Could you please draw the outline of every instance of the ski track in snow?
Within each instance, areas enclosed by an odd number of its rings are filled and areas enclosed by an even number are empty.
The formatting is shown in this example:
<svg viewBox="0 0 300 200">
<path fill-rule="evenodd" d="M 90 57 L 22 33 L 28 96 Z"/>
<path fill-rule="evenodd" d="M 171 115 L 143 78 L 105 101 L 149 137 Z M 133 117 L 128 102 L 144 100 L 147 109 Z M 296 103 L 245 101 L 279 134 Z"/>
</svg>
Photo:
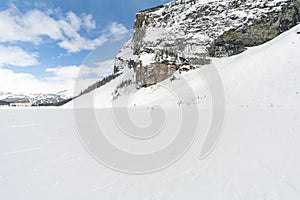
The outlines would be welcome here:
<svg viewBox="0 0 300 200">
<path fill-rule="evenodd" d="M 13 151 L 5 153 L 0 153 L 0 157 L 3 156 L 8 156 L 17 154 L 21 153 L 25 153 L 37 151 L 42 149 L 42 147 L 34 147 L 36 148 L 20 149 L 22 150 Z"/>
<path fill-rule="evenodd" d="M 13 125 L 7 127 L 9 128 L 18 128 L 31 127 L 39 126 L 39 124 L 23 124 L 19 125 Z"/>
</svg>

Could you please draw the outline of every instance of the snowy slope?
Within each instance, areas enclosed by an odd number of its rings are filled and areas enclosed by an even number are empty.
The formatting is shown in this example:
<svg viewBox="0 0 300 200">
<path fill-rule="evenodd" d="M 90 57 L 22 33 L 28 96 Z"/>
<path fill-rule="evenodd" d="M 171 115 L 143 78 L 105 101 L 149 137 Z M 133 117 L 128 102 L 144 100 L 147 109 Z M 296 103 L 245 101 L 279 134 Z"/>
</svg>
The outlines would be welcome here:
<svg viewBox="0 0 300 200">
<path fill-rule="evenodd" d="M 220 70 L 226 91 L 228 104 L 232 106 L 270 107 L 285 108 L 298 108 L 300 100 L 299 91 L 300 81 L 299 77 L 300 69 L 299 44 L 300 46 L 300 26 L 298 25 L 289 31 L 280 35 L 275 39 L 261 46 L 249 48 L 246 52 L 236 56 L 222 59 L 216 59 L 215 63 Z"/>
<path fill-rule="evenodd" d="M 178 90 L 185 90 L 184 86 L 185 80 L 193 88 L 196 97 L 201 97 L 196 103 L 201 107 L 209 104 L 209 92 L 205 85 L 205 80 L 198 74 L 204 74 L 206 70 L 212 66 L 217 68 L 224 83 L 227 105 L 235 107 L 275 107 L 280 108 L 299 106 L 300 91 L 299 87 L 300 83 L 298 76 L 300 59 L 299 54 L 299 45 L 300 37 L 299 33 L 299 25 L 289 31 L 280 35 L 279 37 L 263 45 L 250 48 L 245 52 L 235 56 L 224 58 L 213 58 L 212 64 L 204 66 L 202 68 L 179 74 L 175 74 L 176 80 L 170 82 L 170 78 L 159 84 L 146 88 L 142 88 L 136 91 L 134 84 L 124 88 L 120 93 L 121 95 L 117 99 L 127 98 L 130 94 L 129 106 L 138 105 L 152 106 L 155 105 L 177 105 L 178 100 L 172 97 L 173 95 L 165 90 L 159 88 L 166 87 Z M 133 72 L 128 70 L 115 80 L 89 94 L 82 97 L 76 100 L 76 105 L 80 107 L 89 107 L 88 99 L 94 99 L 94 103 L 92 106 L 99 108 L 106 107 L 111 107 L 115 96 L 112 94 L 124 80 L 131 79 Z M 72 107 L 72 103 L 65 106 Z"/>
<path fill-rule="evenodd" d="M 218 70 L 223 81 L 226 99 L 226 115 L 222 136 L 213 152 L 204 160 L 199 159 L 203 136 L 199 136 L 184 156 L 171 166 L 155 173 L 136 175 L 120 173 L 105 167 L 92 158 L 83 148 L 77 135 L 73 118 L 72 104 L 66 105 L 65 109 L 0 109 L 0 196 L 4 199 L 30 199 L 35 200 L 46 199 L 131 199 L 218 199 L 274 200 L 283 199 L 296 200 L 300 199 L 300 162 L 298 158 L 300 153 L 300 123 L 299 70 L 300 60 L 299 54 L 300 48 L 300 25 L 267 43 L 248 50 L 240 55 L 228 58 L 214 59 L 213 64 Z M 130 94 L 129 107 L 150 107 L 157 104 L 177 108 L 178 99 L 169 91 L 184 90 L 180 86 L 186 78 L 190 87 L 194 90 L 196 99 L 184 99 L 181 105 L 197 104 L 201 108 L 211 108 L 211 99 L 208 90 L 198 72 L 207 68 L 204 68 L 176 75 L 176 81 L 165 80 L 164 84 L 138 90 L 130 86 L 123 88 L 122 95 L 117 97 L 116 102 Z M 122 82 L 122 76 L 87 95 L 78 98 L 76 106 L 84 106 L 93 101 L 93 106 L 98 107 L 98 120 L 112 121 L 103 125 L 113 133 L 119 129 L 113 124 L 111 113 L 101 107 L 111 107 L 114 89 Z M 204 115 L 201 128 L 206 130 L 209 119 Z M 115 134 L 111 134 L 109 137 L 119 143 Z M 168 141 L 169 137 L 161 137 L 163 143 Z M 176 120 L 174 115 L 170 120 Z"/>
</svg>

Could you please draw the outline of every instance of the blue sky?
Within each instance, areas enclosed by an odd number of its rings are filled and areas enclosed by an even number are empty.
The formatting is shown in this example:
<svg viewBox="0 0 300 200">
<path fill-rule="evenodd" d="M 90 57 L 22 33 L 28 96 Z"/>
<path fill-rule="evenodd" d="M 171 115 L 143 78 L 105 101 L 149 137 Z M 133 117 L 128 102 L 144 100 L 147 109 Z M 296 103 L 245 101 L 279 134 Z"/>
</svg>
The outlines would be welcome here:
<svg viewBox="0 0 300 200">
<path fill-rule="evenodd" d="M 124 42 L 128 40 L 129 35 L 132 28 L 136 13 L 141 10 L 159 5 L 171 1 L 169 0 L 145 0 L 141 1 L 137 0 L 78 0 L 74 1 L 62 0 L 47 0 L 39 1 L 25 0 L 21 1 L 13 0 L 0 0 L 0 7 L 0 92 L 32 93 L 39 92 L 47 93 L 59 90 L 64 86 L 68 89 L 72 87 L 80 66 L 91 51 L 96 51 L 98 56 L 95 62 L 100 63 L 98 67 L 108 64 L 108 60 L 112 59 Z"/>
</svg>

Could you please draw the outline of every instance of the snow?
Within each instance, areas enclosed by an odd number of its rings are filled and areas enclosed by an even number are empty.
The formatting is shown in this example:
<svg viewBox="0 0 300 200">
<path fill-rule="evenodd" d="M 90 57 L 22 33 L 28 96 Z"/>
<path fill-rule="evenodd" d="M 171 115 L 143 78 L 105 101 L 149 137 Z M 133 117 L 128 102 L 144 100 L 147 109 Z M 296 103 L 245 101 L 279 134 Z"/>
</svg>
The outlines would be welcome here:
<svg viewBox="0 0 300 200">
<path fill-rule="evenodd" d="M 136 60 L 137 58 L 137 56 L 133 55 L 133 51 L 130 45 L 130 42 L 126 43 L 120 51 L 118 55 L 115 57 L 121 57 L 125 60 L 131 60 L 129 59 Z"/>
<path fill-rule="evenodd" d="M 298 78 L 300 58 L 298 53 L 299 51 L 300 38 L 297 32 L 300 26 L 299 25 L 288 32 L 282 34 L 274 40 L 260 46 L 249 48 L 248 51 L 242 54 L 228 58 L 219 59 L 215 61 L 221 70 L 224 71 L 224 77 L 223 81 L 227 88 L 228 99 L 230 99 L 229 103 L 233 106 L 239 106 L 264 107 L 269 106 L 293 108 L 299 106 L 300 99 L 299 92 L 300 79 Z"/>
<path fill-rule="evenodd" d="M 133 117 L 147 124 L 149 119 L 142 119 L 133 110 L 135 106 L 142 110 L 158 105 L 176 111 L 168 118 L 176 130 L 178 110 L 178 99 L 172 91 L 181 94 L 187 88 L 183 85 L 187 83 L 199 99 L 190 99 L 179 95 L 184 106 L 198 105 L 201 124 L 199 131 L 207 129 L 210 123 L 210 114 L 206 113 L 211 106 L 212 99 L 209 91 L 200 75 L 213 65 L 218 69 L 224 85 L 226 100 L 226 115 L 222 136 L 211 154 L 204 159 L 200 159 L 200 151 L 205 135 L 199 134 L 190 149 L 175 163 L 169 167 L 154 173 L 136 175 L 121 173 L 110 169 L 97 162 L 83 147 L 77 134 L 71 102 L 63 108 L 29 108 L 17 109 L 6 108 L 0 109 L 0 193 L 2 199 L 73 199 L 178 199 L 259 199 L 281 199 L 298 200 L 300 196 L 300 162 L 298 158 L 300 153 L 300 122 L 300 71 L 299 67 L 300 35 L 296 33 L 300 29 L 300 25 L 261 46 L 250 48 L 242 54 L 228 58 L 214 59 L 212 65 L 180 74 L 175 74 L 176 80 L 166 80 L 162 83 L 151 87 L 136 90 L 130 95 L 129 104 Z M 114 125 L 109 107 L 112 107 L 112 92 L 123 81 L 131 77 L 130 70 L 126 71 L 115 80 L 89 94 L 83 96 L 76 100 L 76 106 L 88 107 L 92 101 L 98 121 L 105 120 L 104 127 L 108 136 L 118 144 L 123 141 L 117 138 L 118 128 Z M 172 137 L 162 135 L 158 145 L 167 144 Z M 138 146 L 123 146 L 131 151 L 136 151 L 144 146 L 144 142 Z M 124 100 L 129 94 L 125 92 L 116 101 Z"/>
<path fill-rule="evenodd" d="M 151 64 L 152 63 L 154 63 L 155 54 L 154 53 L 148 54 L 150 53 L 143 53 L 141 54 L 140 55 L 140 60 L 142 61 L 142 65 L 147 66 Z"/>
<path fill-rule="evenodd" d="M 147 42 L 154 42 L 160 38 L 164 35 L 166 35 L 168 32 L 168 30 L 159 28 L 155 28 L 151 27 L 147 29 L 146 28 L 146 32 L 145 39 L 143 39 Z"/>
</svg>

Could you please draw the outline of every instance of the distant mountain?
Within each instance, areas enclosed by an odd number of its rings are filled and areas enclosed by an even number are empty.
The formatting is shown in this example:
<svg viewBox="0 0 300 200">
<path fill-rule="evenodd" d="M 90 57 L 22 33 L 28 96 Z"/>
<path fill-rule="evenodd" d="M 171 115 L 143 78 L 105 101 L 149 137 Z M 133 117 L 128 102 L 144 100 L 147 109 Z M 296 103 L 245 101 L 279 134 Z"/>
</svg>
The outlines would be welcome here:
<svg viewBox="0 0 300 200">
<path fill-rule="evenodd" d="M 0 92 L 0 100 L 4 102 L 11 103 L 31 103 L 34 105 L 47 105 L 58 104 L 62 102 L 64 102 L 72 98 L 68 93 L 67 95 L 67 91 L 61 91 L 61 92 L 54 94 L 41 94 L 43 93 L 37 94 L 16 94 L 9 92 Z"/>
<path fill-rule="evenodd" d="M 9 103 L 4 101 L 1 101 L 0 99 L 0 106 L 4 106 L 9 105 Z"/>
</svg>

